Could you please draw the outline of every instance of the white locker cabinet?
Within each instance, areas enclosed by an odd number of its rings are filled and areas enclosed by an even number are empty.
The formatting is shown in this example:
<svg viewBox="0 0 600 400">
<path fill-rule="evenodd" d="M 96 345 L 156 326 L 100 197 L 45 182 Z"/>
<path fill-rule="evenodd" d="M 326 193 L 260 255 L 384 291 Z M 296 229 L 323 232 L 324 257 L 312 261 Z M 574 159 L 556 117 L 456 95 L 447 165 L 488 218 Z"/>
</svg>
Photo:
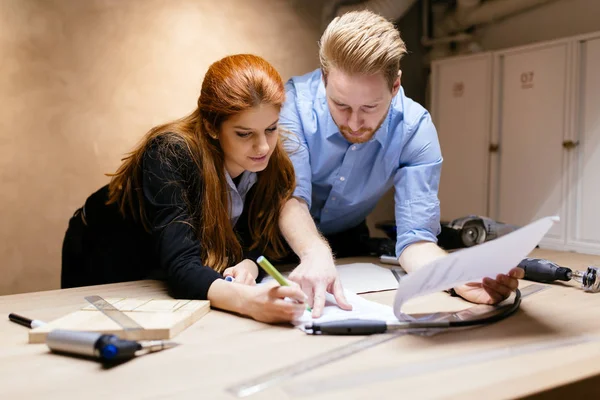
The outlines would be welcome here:
<svg viewBox="0 0 600 400">
<path fill-rule="evenodd" d="M 569 187 L 571 203 L 569 218 L 569 231 L 567 241 L 567 247 L 571 250 L 600 254 L 600 73 L 600 37 L 578 41 L 575 45 L 575 71 L 578 71 L 576 82 L 574 116 L 575 114 L 575 133 L 574 142 L 579 142 L 578 146 L 571 151 L 572 159 L 570 164 L 572 171 Z"/>
<path fill-rule="evenodd" d="M 470 214 L 488 215 L 488 155 L 490 124 L 492 78 L 492 54 L 488 53 L 479 55 L 442 60 L 432 63 L 432 115 L 438 134 L 444 162 L 442 168 L 439 194 L 441 209 L 441 219 L 447 221 Z"/>
<path fill-rule="evenodd" d="M 482 214 L 507 223 L 523 225 L 544 216 L 559 215 L 561 223 L 553 227 L 541 243 L 541 247 L 600 254 L 600 73 L 600 32 L 473 56 L 450 58 L 432 63 L 432 113 L 438 132 L 444 158 L 440 187 L 442 219 L 448 220 L 469 214 Z"/>
<path fill-rule="evenodd" d="M 566 160 L 563 144 L 568 117 L 568 42 L 509 50 L 496 53 L 495 66 L 498 82 L 496 125 L 492 141 L 499 140 L 499 162 L 492 163 L 492 176 L 497 177 L 497 185 L 490 186 L 496 201 L 492 216 L 500 221 L 513 224 L 524 225 L 536 219 L 550 215 L 559 215 L 563 223 L 554 226 L 545 239 L 558 243 L 565 242 L 566 197 L 564 189 L 567 175 L 565 171 Z"/>
</svg>

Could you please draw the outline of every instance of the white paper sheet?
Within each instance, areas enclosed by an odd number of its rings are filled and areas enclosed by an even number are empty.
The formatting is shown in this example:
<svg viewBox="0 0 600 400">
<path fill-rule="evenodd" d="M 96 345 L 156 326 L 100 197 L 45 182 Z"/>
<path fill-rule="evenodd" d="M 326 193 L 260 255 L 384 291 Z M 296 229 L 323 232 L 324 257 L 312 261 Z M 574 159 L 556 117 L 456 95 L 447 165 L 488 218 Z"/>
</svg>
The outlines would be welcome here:
<svg viewBox="0 0 600 400">
<path fill-rule="evenodd" d="M 398 285 L 398 281 L 389 268 L 385 268 L 371 263 L 353 263 L 349 264 L 336 266 L 340 277 L 343 287 L 351 292 L 359 294 L 364 293 L 392 290 L 396 289 Z"/>
<path fill-rule="evenodd" d="M 399 283 L 394 305 L 394 312 L 399 320 L 406 320 L 412 318 L 401 311 L 403 304 L 411 298 L 444 290 L 469 282 L 478 281 L 485 277 L 495 278 L 498 274 L 507 273 L 513 268 L 534 249 L 555 222 L 559 221 L 558 217 L 546 217 L 501 237 L 476 246 L 454 252 L 423 267 L 403 277 Z"/>
<path fill-rule="evenodd" d="M 393 290 L 397 288 L 398 282 L 389 268 L 385 268 L 371 263 L 351 263 L 337 266 L 338 272 L 343 288 L 353 293 L 365 293 L 389 290 Z M 272 277 L 264 277 L 262 283 L 272 280 Z M 288 276 L 289 272 L 283 275 Z"/>
<path fill-rule="evenodd" d="M 349 319 L 365 319 L 374 320 L 395 321 L 396 319 L 392 307 L 364 299 L 357 295 L 345 289 L 344 293 L 347 300 L 354 308 L 350 311 L 343 310 L 337 306 L 335 299 L 331 294 L 327 293 L 325 306 L 321 317 L 312 319 L 311 312 L 306 311 L 300 319 L 294 322 L 295 326 L 303 330 L 306 324 L 313 322 L 319 323 L 344 320 Z"/>
</svg>

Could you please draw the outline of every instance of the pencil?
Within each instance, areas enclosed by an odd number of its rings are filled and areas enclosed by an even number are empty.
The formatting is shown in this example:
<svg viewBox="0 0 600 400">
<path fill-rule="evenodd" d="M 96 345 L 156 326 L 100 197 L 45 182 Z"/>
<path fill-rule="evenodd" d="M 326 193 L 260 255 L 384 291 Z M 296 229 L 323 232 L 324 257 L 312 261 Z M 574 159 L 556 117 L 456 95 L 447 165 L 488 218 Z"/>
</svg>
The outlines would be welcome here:
<svg viewBox="0 0 600 400">
<path fill-rule="evenodd" d="M 283 276 L 265 257 L 261 255 L 257 260 L 258 265 L 282 286 L 290 286 L 287 280 Z M 309 311 L 312 311 L 309 305 L 305 308 Z"/>
<path fill-rule="evenodd" d="M 257 260 L 257 263 L 274 279 L 282 286 L 289 286 L 289 284 L 285 278 L 281 274 L 265 257 L 261 255 Z"/>
</svg>

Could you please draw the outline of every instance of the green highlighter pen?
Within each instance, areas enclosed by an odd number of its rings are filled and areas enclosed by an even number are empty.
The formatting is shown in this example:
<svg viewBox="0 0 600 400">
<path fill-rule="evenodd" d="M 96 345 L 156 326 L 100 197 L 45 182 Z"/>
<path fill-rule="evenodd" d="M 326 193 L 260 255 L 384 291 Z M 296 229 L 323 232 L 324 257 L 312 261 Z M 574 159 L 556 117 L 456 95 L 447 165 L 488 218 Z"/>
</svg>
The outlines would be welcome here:
<svg viewBox="0 0 600 400">
<path fill-rule="evenodd" d="M 281 274 L 264 256 L 260 256 L 257 260 L 258 265 L 282 286 L 290 286 L 286 279 Z M 309 311 L 312 311 L 309 305 L 305 308 Z"/>
</svg>

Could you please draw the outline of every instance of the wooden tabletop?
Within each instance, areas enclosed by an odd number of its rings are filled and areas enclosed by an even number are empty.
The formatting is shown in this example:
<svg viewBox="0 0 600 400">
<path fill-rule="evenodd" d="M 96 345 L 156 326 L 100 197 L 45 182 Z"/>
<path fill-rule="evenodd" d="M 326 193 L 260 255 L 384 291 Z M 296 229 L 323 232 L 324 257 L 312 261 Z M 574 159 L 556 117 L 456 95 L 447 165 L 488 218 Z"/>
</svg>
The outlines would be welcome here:
<svg viewBox="0 0 600 400">
<path fill-rule="evenodd" d="M 475 329 L 452 332 L 429 337 L 412 335 L 402 336 L 344 359 L 322 367 L 249 397 L 257 399 L 290 399 L 301 398 L 322 399 L 375 398 L 510 398 L 530 396 L 534 398 L 559 398 L 566 394 L 573 397 L 599 393 L 600 353 L 600 328 L 600 294 L 585 293 L 574 283 L 560 283 L 524 299 L 518 313 L 496 324 Z M 286 326 L 272 326 L 213 309 L 198 322 L 174 338 L 181 346 L 141 357 L 111 369 L 104 369 L 95 362 L 50 353 L 44 344 L 27 344 L 27 329 L 4 319 L 0 323 L 0 399 L 30 398 L 93 399 L 97 398 L 202 399 L 235 399 L 226 388 L 281 367 L 287 366 L 361 339 L 360 337 L 312 336 Z M 162 283 L 154 280 L 5 296 L 0 297 L 0 312 L 6 316 L 11 312 L 42 320 L 51 320 L 81 308 L 85 295 L 168 298 Z M 523 349 L 532 344 L 580 337 L 591 334 L 589 342 L 478 361 L 461 365 L 459 360 L 499 349 Z M 472 305 L 441 292 L 412 301 L 406 306 L 409 312 L 432 312 L 464 309 Z M 592 264 L 600 265 L 600 257 L 535 249 L 533 256 L 550 259 L 573 269 L 583 269 Z M 297 389 L 303 387 L 321 388 L 315 382 L 325 378 L 330 382 L 347 382 L 345 387 L 323 390 L 309 396 L 301 394 Z M 392 305 L 394 291 L 366 294 L 368 299 Z M 339 263 L 362 261 L 374 262 L 376 259 L 345 259 Z M 372 380 L 360 382 L 360 375 Z M 530 283 L 523 280 L 522 288 Z"/>
</svg>

